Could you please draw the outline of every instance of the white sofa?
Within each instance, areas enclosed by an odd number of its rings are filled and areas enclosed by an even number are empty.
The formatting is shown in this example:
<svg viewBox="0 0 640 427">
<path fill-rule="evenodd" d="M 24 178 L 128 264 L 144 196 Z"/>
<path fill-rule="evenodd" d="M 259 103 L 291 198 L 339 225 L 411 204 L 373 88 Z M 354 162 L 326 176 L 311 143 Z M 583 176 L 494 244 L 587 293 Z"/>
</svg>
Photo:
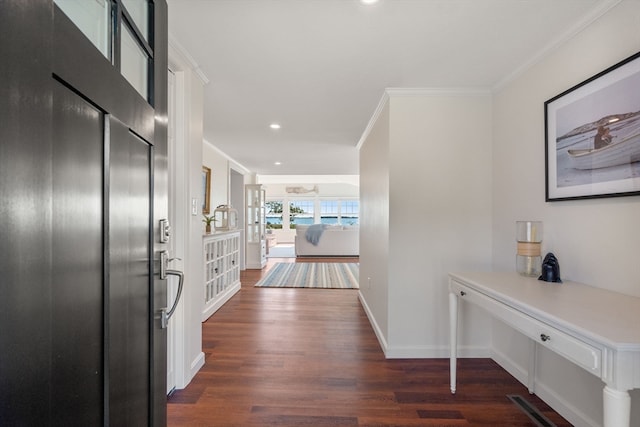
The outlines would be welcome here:
<svg viewBox="0 0 640 427">
<path fill-rule="evenodd" d="M 305 236 L 307 230 L 309 226 L 301 225 L 296 226 L 295 245 L 296 256 L 359 256 L 359 227 L 355 226 L 327 226 L 320 237 L 317 245 L 314 245 L 308 241 Z"/>
</svg>

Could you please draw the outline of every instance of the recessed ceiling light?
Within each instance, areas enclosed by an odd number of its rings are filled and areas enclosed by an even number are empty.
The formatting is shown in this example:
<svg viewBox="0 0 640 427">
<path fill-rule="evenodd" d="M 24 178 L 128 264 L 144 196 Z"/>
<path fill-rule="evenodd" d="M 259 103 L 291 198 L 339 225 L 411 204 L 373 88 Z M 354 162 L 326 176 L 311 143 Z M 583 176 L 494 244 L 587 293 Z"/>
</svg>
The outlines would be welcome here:
<svg viewBox="0 0 640 427">
<path fill-rule="evenodd" d="M 270 128 L 273 129 L 280 129 L 281 127 L 280 125 L 276 123 L 272 123 L 271 125 L 270 123 Z"/>
<path fill-rule="evenodd" d="M 281 163 L 280 161 L 277 161 L 273 163 L 278 166 L 282 164 Z"/>
<path fill-rule="evenodd" d="M 369 5 L 374 4 L 378 2 L 378 0 L 360 0 L 361 3 L 367 5 Z"/>
</svg>

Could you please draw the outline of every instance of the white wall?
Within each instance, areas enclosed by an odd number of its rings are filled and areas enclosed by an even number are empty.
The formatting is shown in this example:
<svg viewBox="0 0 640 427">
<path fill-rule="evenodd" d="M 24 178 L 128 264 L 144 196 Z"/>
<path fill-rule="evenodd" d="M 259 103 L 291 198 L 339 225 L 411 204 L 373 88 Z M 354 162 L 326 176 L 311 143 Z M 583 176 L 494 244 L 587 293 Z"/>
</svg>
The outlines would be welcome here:
<svg viewBox="0 0 640 427">
<path fill-rule="evenodd" d="M 390 97 L 390 200 L 389 281 L 389 355 L 401 357 L 446 357 L 449 347 L 448 308 L 448 272 L 458 270 L 488 270 L 491 263 L 491 113 L 491 101 L 488 93 L 427 93 L 415 95 Z M 461 354 L 476 349 L 487 355 L 487 316 L 467 309 L 462 329 L 470 332 L 461 342 Z"/>
<path fill-rule="evenodd" d="M 337 195 L 343 195 L 342 192 L 346 191 L 352 194 L 358 195 L 357 189 L 359 186 L 359 175 L 256 175 L 257 183 L 263 184 L 267 188 L 274 186 L 272 191 L 275 196 L 279 190 L 282 195 L 286 193 L 284 186 L 301 186 L 308 189 L 316 185 L 332 192 L 331 188 L 337 188 L 341 193 Z"/>
<path fill-rule="evenodd" d="M 445 357 L 449 352 L 447 272 L 458 270 L 488 270 L 491 265 L 491 102 L 489 92 L 415 90 L 411 91 L 388 91 L 388 105 L 383 107 L 361 149 L 361 297 L 368 309 L 379 335 L 387 357 Z M 488 315 L 472 308 L 461 321 L 467 333 L 461 340 L 461 354 L 488 355 Z"/>
<path fill-rule="evenodd" d="M 389 134 L 389 110 L 388 99 L 385 95 L 379 109 L 379 116 L 374 116 L 373 125 L 364 143 L 359 150 L 360 190 L 360 231 L 359 235 L 360 261 L 359 275 L 360 285 L 360 298 L 383 349 L 387 349 L 389 300 L 388 293 L 389 283 L 388 279 L 389 269 L 388 265 L 389 251 L 389 151 L 390 147 Z"/>
<path fill-rule="evenodd" d="M 307 190 L 313 189 L 314 185 L 308 184 L 301 184 L 296 181 L 262 184 L 266 191 L 266 198 L 309 199 L 315 199 L 319 197 L 338 198 L 359 198 L 359 186 L 347 183 L 329 183 L 315 184 L 318 188 L 318 193 L 313 192 L 297 194 L 287 193 L 286 188 L 291 186 L 302 187 Z M 262 176 L 259 176 L 258 182 L 262 183 Z"/>
<path fill-rule="evenodd" d="M 515 220 L 542 220 L 544 224 L 543 254 L 551 250 L 559 259 L 563 279 L 577 281 L 631 295 L 640 296 L 640 264 L 638 260 L 640 236 L 640 197 L 634 197 L 545 203 L 544 124 L 544 102 L 638 51 L 640 47 L 640 1 L 623 1 L 521 75 L 495 92 L 493 107 L 493 267 L 497 270 L 515 270 Z M 551 353 L 542 352 L 538 373 L 538 394 L 549 401 L 557 401 L 556 408 L 577 425 L 602 425 L 601 381 Z M 525 371 L 527 342 L 522 336 L 496 321 L 493 330 L 493 346 L 495 357 L 508 364 L 515 375 L 521 377 Z M 631 425 L 640 427 L 640 393 L 635 391 L 632 400 L 633 413 Z"/>
</svg>

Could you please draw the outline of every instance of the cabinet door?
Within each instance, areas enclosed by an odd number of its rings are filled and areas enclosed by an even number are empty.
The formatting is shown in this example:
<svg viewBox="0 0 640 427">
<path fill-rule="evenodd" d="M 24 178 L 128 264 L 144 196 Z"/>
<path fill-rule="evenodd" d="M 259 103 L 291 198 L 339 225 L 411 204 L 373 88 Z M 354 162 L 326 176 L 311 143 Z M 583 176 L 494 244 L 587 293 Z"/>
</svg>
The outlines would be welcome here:
<svg viewBox="0 0 640 427">
<path fill-rule="evenodd" d="M 259 241 L 259 191 L 253 184 L 246 187 L 246 206 L 247 212 L 246 216 L 247 222 L 247 243 L 254 243 Z"/>
</svg>

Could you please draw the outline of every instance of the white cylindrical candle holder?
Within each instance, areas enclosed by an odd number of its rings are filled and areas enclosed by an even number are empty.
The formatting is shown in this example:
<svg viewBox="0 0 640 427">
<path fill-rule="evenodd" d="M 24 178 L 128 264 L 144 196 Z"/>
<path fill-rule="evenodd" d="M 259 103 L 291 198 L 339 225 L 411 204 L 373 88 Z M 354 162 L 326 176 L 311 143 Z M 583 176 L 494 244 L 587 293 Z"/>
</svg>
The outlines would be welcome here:
<svg viewBox="0 0 640 427">
<path fill-rule="evenodd" d="M 543 223 L 539 221 L 516 221 L 516 228 L 517 251 L 516 258 L 516 269 L 518 273 L 524 276 L 534 277 L 541 275 L 541 265 L 542 261 L 541 254 L 541 246 L 543 231 Z"/>
</svg>

